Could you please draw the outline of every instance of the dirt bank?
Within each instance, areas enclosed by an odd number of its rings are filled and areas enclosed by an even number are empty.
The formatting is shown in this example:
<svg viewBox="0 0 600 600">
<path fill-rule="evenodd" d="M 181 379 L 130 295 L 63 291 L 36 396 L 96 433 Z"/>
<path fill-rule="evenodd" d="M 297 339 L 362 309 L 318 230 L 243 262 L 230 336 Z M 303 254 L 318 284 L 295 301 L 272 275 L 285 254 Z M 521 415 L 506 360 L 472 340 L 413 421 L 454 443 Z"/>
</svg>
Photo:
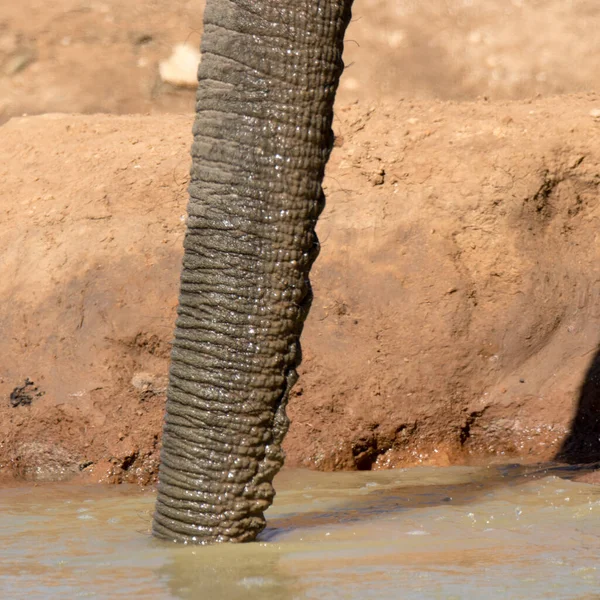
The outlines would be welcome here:
<svg viewBox="0 0 600 600">
<path fill-rule="evenodd" d="M 490 458 L 537 460 L 551 458 L 566 436 L 600 335 L 600 120 L 591 115 L 600 107 L 600 97 L 587 95 L 506 104 L 418 102 L 374 106 L 352 105 L 338 110 L 335 126 L 337 140 L 326 182 L 329 203 L 318 228 L 323 248 L 312 275 L 316 299 L 305 330 L 301 378 L 288 409 L 293 423 L 286 444 L 288 464 L 322 468 L 374 468 L 422 463 L 447 464 Z M 62 478 L 78 472 L 92 479 L 150 482 L 156 472 L 169 347 L 174 316 L 185 209 L 191 118 L 178 116 L 45 116 L 11 120 L 0 128 L 0 332 L 0 472 L 35 479 Z"/>
</svg>

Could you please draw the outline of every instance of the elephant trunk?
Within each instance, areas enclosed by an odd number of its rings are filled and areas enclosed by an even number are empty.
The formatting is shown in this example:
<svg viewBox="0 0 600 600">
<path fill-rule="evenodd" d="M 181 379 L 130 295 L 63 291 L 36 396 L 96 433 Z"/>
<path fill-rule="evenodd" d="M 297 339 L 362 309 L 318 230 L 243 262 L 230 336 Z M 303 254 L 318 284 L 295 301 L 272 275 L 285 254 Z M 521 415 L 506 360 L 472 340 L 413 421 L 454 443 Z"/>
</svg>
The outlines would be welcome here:
<svg viewBox="0 0 600 600">
<path fill-rule="evenodd" d="M 272 481 L 285 459 L 280 445 L 289 425 L 285 408 L 301 357 L 299 339 L 312 298 L 308 273 L 320 249 L 314 228 L 325 202 L 321 182 L 333 142 L 332 123 L 335 92 L 343 67 L 342 56 L 344 31 L 350 19 L 351 0 L 207 0 L 194 134 L 188 218 L 178 314 L 172 357 L 153 532 L 156 537 L 187 543 L 253 540 L 265 525 L 264 513 L 274 498 Z"/>
</svg>

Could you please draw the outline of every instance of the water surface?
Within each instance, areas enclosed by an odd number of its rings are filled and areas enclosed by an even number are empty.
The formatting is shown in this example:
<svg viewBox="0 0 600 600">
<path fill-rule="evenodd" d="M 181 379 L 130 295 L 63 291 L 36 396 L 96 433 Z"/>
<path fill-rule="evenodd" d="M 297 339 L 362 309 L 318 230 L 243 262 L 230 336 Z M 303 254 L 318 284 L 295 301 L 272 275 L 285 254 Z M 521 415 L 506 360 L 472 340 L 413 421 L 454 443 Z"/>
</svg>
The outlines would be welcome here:
<svg viewBox="0 0 600 600">
<path fill-rule="evenodd" d="M 151 539 L 149 530 L 155 493 L 126 486 L 117 487 L 57 485 L 28 486 L 0 490 L 0 598 L 70 598 L 243 599 L 280 600 L 300 598 L 336 599 L 497 598 L 600 598 L 600 487 L 566 480 L 566 468 L 487 467 L 417 468 L 381 472 L 329 473 L 284 470 L 276 479 L 277 501 L 268 513 L 269 527 L 254 544 L 190 547 L 170 545 Z"/>
</svg>

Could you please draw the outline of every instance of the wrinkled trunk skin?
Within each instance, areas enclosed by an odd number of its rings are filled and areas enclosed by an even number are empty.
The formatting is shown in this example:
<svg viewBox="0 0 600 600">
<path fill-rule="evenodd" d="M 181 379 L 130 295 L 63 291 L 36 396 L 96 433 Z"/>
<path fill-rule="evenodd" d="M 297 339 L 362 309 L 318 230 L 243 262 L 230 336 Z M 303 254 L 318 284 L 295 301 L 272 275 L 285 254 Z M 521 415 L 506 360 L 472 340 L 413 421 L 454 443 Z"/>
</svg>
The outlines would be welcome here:
<svg viewBox="0 0 600 600">
<path fill-rule="evenodd" d="M 180 299 L 173 350 L 153 534 L 159 538 L 186 543 L 239 542 L 252 540 L 266 527 L 263 512 L 274 500 L 272 481 L 285 459 L 280 445 L 289 425 L 285 409 L 301 358 L 299 338 L 312 299 L 308 273 L 320 247 L 313 228 L 325 204 L 321 182 L 334 139 L 331 128 L 335 92 L 342 69 L 343 36 L 350 18 L 351 0 L 207 0 L 193 145 L 188 226 L 186 233 Z"/>
</svg>

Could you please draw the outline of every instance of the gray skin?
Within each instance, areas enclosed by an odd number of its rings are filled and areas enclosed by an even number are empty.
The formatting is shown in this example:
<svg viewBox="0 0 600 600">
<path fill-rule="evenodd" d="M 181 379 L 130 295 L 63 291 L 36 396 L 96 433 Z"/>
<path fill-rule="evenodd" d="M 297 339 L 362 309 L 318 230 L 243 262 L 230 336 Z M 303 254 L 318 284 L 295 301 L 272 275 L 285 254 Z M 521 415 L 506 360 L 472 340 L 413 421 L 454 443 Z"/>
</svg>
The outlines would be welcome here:
<svg viewBox="0 0 600 600">
<path fill-rule="evenodd" d="M 271 482 L 285 460 L 281 445 L 289 423 L 285 409 L 301 358 L 299 339 L 312 297 L 308 274 L 320 248 L 314 229 L 325 202 L 321 183 L 333 142 L 332 124 L 334 98 L 342 69 L 343 36 L 350 18 L 352 0 L 207 0 L 195 120 L 188 218 L 178 314 L 172 356 L 153 534 L 159 538 L 184 543 L 240 542 L 253 540 L 265 527 L 264 511 L 272 504 L 275 493 Z"/>
</svg>

